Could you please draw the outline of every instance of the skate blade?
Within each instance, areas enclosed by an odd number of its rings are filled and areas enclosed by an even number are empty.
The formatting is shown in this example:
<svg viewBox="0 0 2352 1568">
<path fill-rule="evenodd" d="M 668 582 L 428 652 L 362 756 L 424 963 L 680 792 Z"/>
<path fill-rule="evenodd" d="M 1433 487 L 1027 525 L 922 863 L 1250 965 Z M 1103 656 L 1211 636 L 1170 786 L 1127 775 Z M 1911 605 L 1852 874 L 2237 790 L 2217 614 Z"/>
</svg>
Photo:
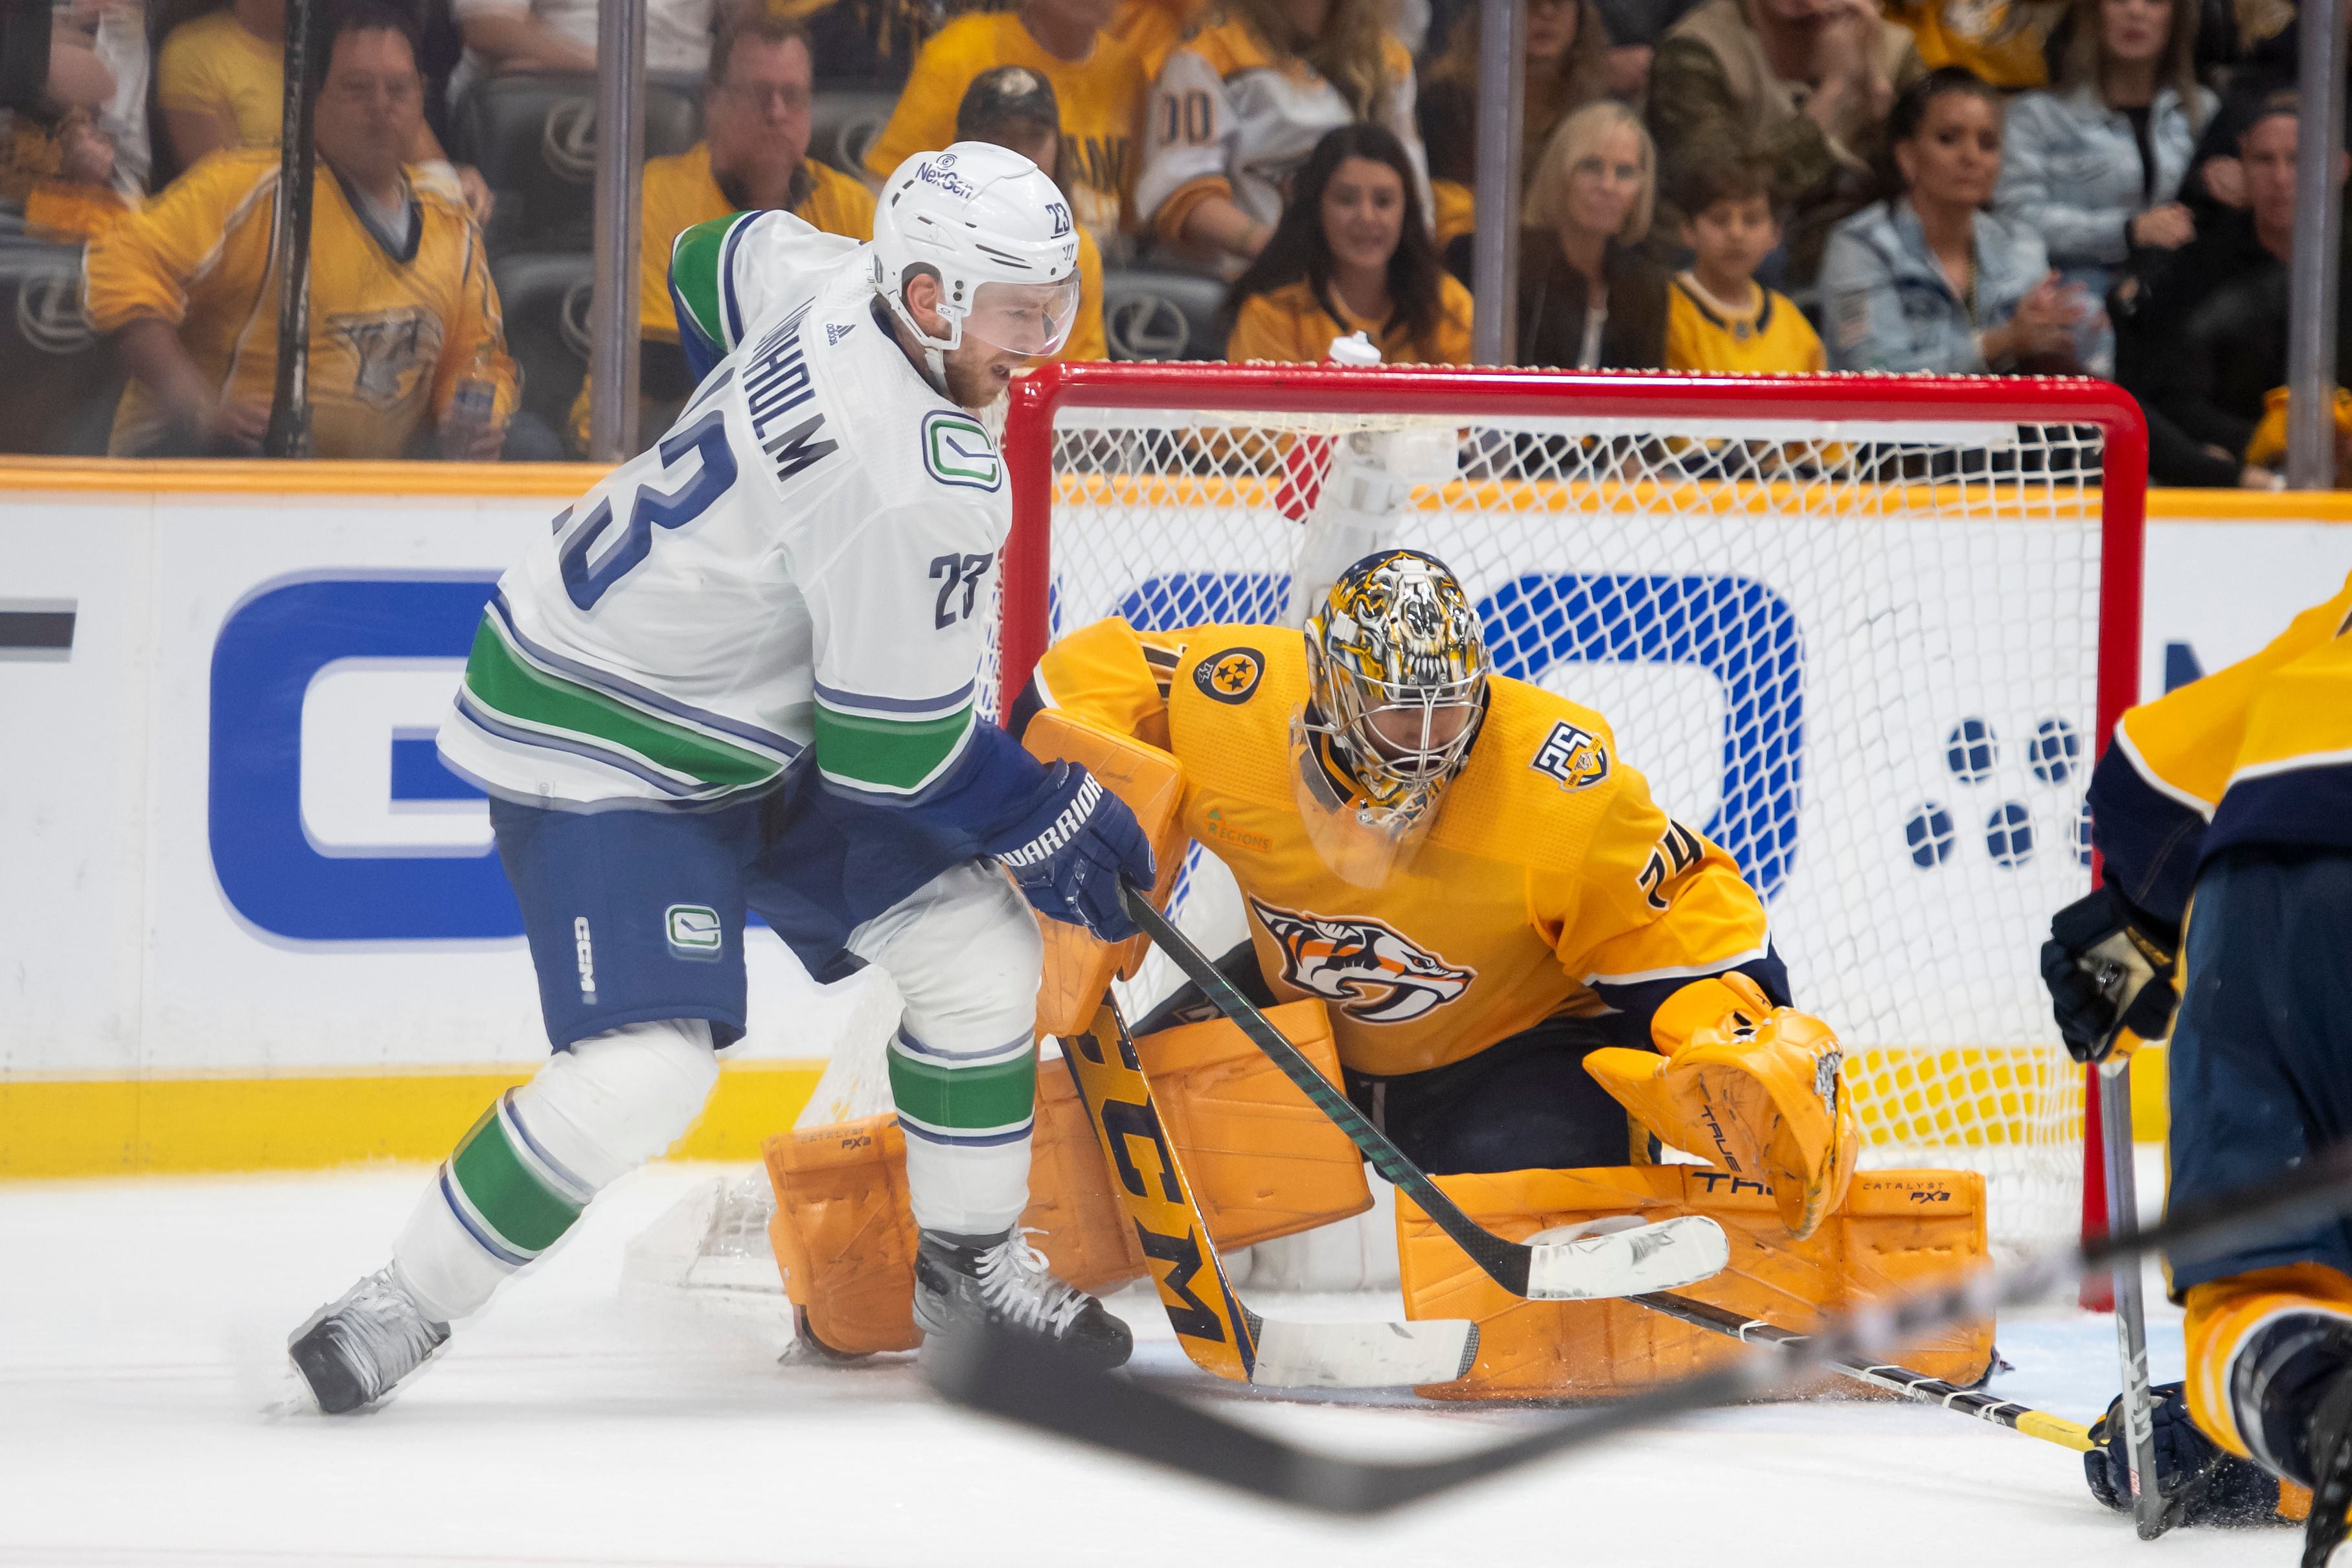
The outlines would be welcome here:
<svg viewBox="0 0 2352 1568">
<path fill-rule="evenodd" d="M 1728 1265 L 1728 1241 L 1716 1221 L 1702 1216 L 1684 1216 L 1664 1221 L 1597 1233 L 1580 1225 L 1537 1234 L 1527 1241 L 1532 1250 L 1527 1299 L 1547 1301 L 1607 1299 L 1675 1289 L 1706 1280 Z"/>
<path fill-rule="evenodd" d="M 259 1413 L 267 1418 L 316 1417 L 323 1413 L 307 1381 L 289 1355 L 280 1361 L 268 1379 Z"/>
</svg>

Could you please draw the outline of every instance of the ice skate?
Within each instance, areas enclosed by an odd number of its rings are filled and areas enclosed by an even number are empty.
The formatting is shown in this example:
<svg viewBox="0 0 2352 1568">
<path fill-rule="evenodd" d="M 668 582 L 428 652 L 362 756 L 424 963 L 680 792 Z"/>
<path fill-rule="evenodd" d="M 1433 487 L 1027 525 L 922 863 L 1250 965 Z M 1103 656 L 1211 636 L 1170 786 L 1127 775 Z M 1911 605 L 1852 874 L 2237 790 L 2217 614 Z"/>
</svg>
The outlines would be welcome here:
<svg viewBox="0 0 2352 1568">
<path fill-rule="evenodd" d="M 913 1316 L 926 1335 L 948 1335 L 980 1321 L 1005 1324 L 1034 1333 L 1106 1369 L 1124 1364 L 1132 1352 L 1133 1337 L 1124 1323 L 1106 1312 L 1096 1299 L 1053 1277 L 1044 1258 L 1016 1228 L 994 1237 L 969 1237 L 926 1229 L 919 1234 Z"/>
<path fill-rule="evenodd" d="M 289 1355 L 323 1414 L 339 1416 L 378 1402 L 450 1337 L 448 1324 L 431 1321 L 401 1281 L 394 1266 L 389 1266 L 362 1279 L 339 1299 L 320 1310 L 289 1337 Z"/>
</svg>

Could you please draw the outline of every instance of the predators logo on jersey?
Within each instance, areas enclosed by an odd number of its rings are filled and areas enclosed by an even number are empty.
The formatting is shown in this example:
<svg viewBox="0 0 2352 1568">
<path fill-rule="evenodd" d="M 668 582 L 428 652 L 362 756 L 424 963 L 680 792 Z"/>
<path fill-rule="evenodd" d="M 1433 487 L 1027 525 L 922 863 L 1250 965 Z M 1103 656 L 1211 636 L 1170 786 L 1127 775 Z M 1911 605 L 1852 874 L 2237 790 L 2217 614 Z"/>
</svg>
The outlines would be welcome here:
<svg viewBox="0 0 2352 1568">
<path fill-rule="evenodd" d="M 1251 898 L 1251 909 L 1279 946 L 1284 957 L 1286 982 L 1337 1006 L 1347 1015 L 1364 1023 L 1398 1023 L 1418 1019 L 1463 994 L 1476 976 L 1475 970 L 1451 966 L 1381 921 L 1363 918 L 1328 917 L 1285 910 Z"/>
<path fill-rule="evenodd" d="M 1530 768 L 1556 779 L 1563 789 L 1572 791 L 1590 788 L 1606 780 L 1611 768 L 1607 749 L 1595 735 L 1564 720 L 1556 722 L 1530 761 Z"/>
<path fill-rule="evenodd" d="M 438 317 L 416 308 L 362 314 L 337 314 L 327 318 L 326 328 L 350 349 L 355 366 L 352 385 L 353 395 L 380 408 L 389 409 L 403 401 L 411 387 L 413 375 L 432 366 L 438 360 L 443 340 L 443 325 Z"/>
</svg>

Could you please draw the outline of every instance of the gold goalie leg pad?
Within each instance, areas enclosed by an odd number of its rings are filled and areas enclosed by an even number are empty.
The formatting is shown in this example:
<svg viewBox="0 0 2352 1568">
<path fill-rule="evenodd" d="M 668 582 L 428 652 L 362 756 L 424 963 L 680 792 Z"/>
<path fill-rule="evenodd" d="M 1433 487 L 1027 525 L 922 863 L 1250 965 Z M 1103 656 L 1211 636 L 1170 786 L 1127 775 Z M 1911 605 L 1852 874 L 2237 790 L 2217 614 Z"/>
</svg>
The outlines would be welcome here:
<svg viewBox="0 0 2352 1568">
<path fill-rule="evenodd" d="M 1136 1042 L 1169 1133 L 1194 1182 L 1204 1218 L 1221 1249 L 1234 1249 L 1351 1217 L 1372 1204 L 1360 1157 L 1348 1140 L 1230 1022 L 1219 1020 L 1161 1031 Z M 921 1339 L 911 1316 L 915 1230 L 906 1190 L 904 1142 L 891 1116 L 772 1136 L 764 1150 L 779 1206 L 770 1233 L 791 1301 L 808 1311 L 810 1330 L 827 1345 L 845 1354 L 913 1348 Z M 1147 1275 L 1146 1260 L 1113 1192 L 1101 1149 L 1066 1068 L 1050 1060 L 1040 1066 L 1028 1208 L 1022 1218 L 1058 1278 L 1095 1293 Z M 1340 1080 L 1337 1053 L 1322 1002 L 1308 1000 L 1272 1009 L 1267 1016 L 1332 1082 Z"/>
<path fill-rule="evenodd" d="M 1815 1328 L 1823 1312 L 1859 1304 L 1913 1284 L 1983 1266 L 1987 1251 L 1982 1177 L 1972 1172 L 1926 1170 L 1869 1172 L 1854 1176 L 1840 1205 L 1803 1240 L 1789 1236 L 1773 1197 L 1756 1182 L 1690 1165 L 1439 1176 L 1434 1180 L 1475 1221 L 1515 1241 L 1549 1228 L 1622 1214 L 1651 1222 L 1685 1214 L 1706 1215 L 1722 1226 L 1731 1251 L 1724 1272 L 1676 1292 L 1800 1333 Z M 1408 1318 L 1469 1317 L 1480 1325 L 1478 1360 L 1464 1379 L 1418 1389 L 1424 1397 L 1459 1400 L 1622 1395 L 1711 1368 L 1748 1347 L 1621 1300 L 1545 1302 L 1521 1301 L 1498 1287 L 1404 1195 L 1399 1194 L 1397 1222 L 1403 1292 Z M 1907 1348 L 1901 1363 L 1914 1371 L 1965 1385 L 1981 1379 L 1990 1365 L 1993 1324 L 1988 1320 L 1954 1326 Z M 1833 1377 L 1806 1387 L 1853 1393 L 1855 1386 Z"/>
<path fill-rule="evenodd" d="M 1158 873 L 1150 901 L 1164 909 L 1181 868 L 1187 844 L 1181 816 L 1181 768 L 1168 751 L 1050 708 L 1034 716 L 1024 735 L 1024 747 L 1042 759 L 1078 762 L 1131 810 L 1151 847 Z M 1045 956 L 1036 1024 L 1041 1032 L 1058 1037 L 1089 1029 L 1113 978 L 1133 977 L 1148 950 L 1148 938 L 1139 936 L 1120 944 L 1104 943 L 1081 925 L 1039 916 Z"/>
</svg>

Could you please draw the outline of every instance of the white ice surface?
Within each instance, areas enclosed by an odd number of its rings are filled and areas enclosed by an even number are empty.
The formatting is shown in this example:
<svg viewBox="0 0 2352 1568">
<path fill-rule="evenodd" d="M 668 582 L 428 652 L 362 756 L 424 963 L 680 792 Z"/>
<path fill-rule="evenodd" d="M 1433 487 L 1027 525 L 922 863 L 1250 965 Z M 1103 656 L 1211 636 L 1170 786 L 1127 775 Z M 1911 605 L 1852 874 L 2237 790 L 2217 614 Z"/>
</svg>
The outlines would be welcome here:
<svg viewBox="0 0 2352 1568">
<path fill-rule="evenodd" d="M 287 1331 L 382 1259 L 425 1176 L 415 1166 L 297 1176 L 0 1185 L 0 1563 L 600 1563 L 835 1565 L 1231 1564 L 1880 1564 L 2291 1563 L 2297 1542 L 2283 1532 L 2179 1531 L 2150 1548 L 2087 1496 L 2075 1455 L 1929 1408 L 1831 1401 L 1711 1412 L 1364 1523 L 1303 1514 L 985 1421 L 940 1405 L 904 1357 L 846 1371 L 776 1364 L 789 1333 L 782 1321 L 621 1294 L 623 1245 L 714 1167 L 662 1166 L 615 1186 L 557 1251 L 513 1285 L 386 1409 L 354 1419 L 270 1416 Z M 1545 1416 L 1527 1411 L 1251 1400 L 1247 1415 L 1301 1440 L 1399 1457 L 1477 1447 Z M 2108 1320 L 2053 1309 L 2001 1326 L 2006 1395 L 2088 1420 L 2116 1385 Z M 1191 1376 L 1147 1297 L 1117 1303 L 1146 1336 L 1137 1362 L 1154 1376 Z M 1259 1297 L 1262 1312 L 1393 1313 L 1394 1303 Z M 2179 1316 L 2158 1304 L 2156 1375 L 2179 1376 Z"/>
</svg>

